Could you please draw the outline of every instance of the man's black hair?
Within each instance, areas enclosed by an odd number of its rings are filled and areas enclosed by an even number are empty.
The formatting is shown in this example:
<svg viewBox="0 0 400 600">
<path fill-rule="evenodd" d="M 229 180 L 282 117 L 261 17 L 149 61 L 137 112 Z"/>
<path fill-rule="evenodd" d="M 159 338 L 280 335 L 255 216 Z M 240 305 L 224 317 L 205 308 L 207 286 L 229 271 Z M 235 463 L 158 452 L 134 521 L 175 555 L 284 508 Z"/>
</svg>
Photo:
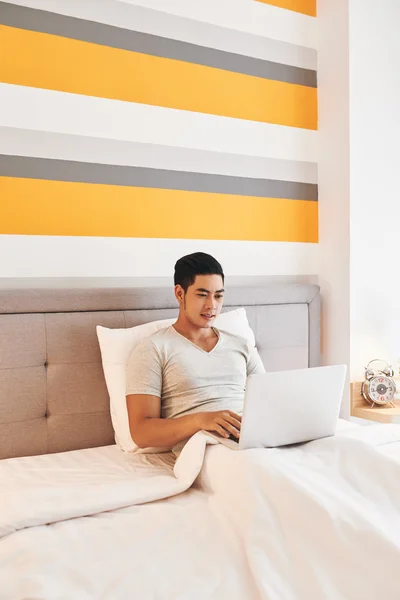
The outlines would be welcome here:
<svg viewBox="0 0 400 600">
<path fill-rule="evenodd" d="M 180 284 L 186 293 L 189 286 L 193 284 L 197 275 L 221 275 L 223 283 L 224 281 L 224 273 L 221 265 L 215 258 L 208 254 L 201 252 L 198 252 L 181 257 L 175 264 L 174 281 L 174 285 Z"/>
</svg>

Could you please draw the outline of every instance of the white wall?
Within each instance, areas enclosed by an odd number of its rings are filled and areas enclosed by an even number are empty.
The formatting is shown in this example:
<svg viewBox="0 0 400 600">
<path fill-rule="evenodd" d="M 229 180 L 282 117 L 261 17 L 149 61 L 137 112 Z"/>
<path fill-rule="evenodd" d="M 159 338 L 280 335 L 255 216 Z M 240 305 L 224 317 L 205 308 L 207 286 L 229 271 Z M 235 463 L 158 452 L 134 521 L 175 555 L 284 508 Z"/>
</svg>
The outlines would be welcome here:
<svg viewBox="0 0 400 600">
<path fill-rule="evenodd" d="M 320 265 L 319 272 L 323 301 L 322 330 L 322 355 L 324 363 L 346 362 L 349 366 L 349 380 L 361 380 L 364 375 L 364 367 L 371 358 L 383 358 L 395 364 L 400 357 L 400 322 L 398 306 L 399 286 L 396 270 L 399 250 L 398 239 L 400 231 L 400 204 L 398 198 L 398 142 L 400 134 L 400 34 L 400 3 L 396 0 L 383 0 L 378 3 L 372 0 L 318 0 L 319 33 L 318 66 L 319 110 L 319 202 Z M 348 404 L 345 399 L 341 416 L 346 416 Z"/>
<path fill-rule="evenodd" d="M 391 361 L 400 358 L 400 316 L 399 303 L 400 281 L 398 277 L 400 246 L 399 144 L 400 130 L 400 2 L 396 0 L 350 0 L 350 161 L 351 177 L 350 182 L 351 204 L 351 371 L 353 379 L 362 379 L 364 372 L 363 368 L 370 359 L 378 357 Z"/>
<path fill-rule="evenodd" d="M 319 116 L 319 178 L 319 244 L 320 258 L 319 275 L 322 298 L 322 364 L 333 364 L 344 363 L 350 366 L 350 291 L 349 268 L 350 234 L 349 161 L 348 49 L 348 0 L 319 0 L 317 10 L 319 26 L 318 70 Z M 344 418 L 349 415 L 349 398 L 346 390 L 341 413 Z"/>
<path fill-rule="evenodd" d="M 0 278 L 61 277 L 159 277 L 170 276 L 176 261 L 179 257 L 192 252 L 201 251 L 214 255 L 222 264 L 226 275 L 304 275 L 317 273 L 318 265 L 317 244 L 305 244 L 264 242 L 189 240 L 162 240 L 131 238 L 125 238 L 30 236 L 5 236 L 0 236 Z"/>
</svg>

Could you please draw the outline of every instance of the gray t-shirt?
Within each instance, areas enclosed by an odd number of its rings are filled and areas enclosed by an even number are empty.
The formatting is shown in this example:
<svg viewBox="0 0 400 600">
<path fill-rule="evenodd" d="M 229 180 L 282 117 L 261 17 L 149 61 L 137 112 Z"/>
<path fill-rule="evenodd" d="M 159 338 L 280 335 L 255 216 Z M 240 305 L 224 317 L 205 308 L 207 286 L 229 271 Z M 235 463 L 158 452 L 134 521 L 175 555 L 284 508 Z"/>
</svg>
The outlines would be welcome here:
<svg viewBox="0 0 400 600">
<path fill-rule="evenodd" d="M 132 352 L 127 365 L 127 383 L 126 394 L 147 394 L 161 397 L 161 416 L 165 418 L 173 418 L 200 411 L 214 411 L 228 409 L 240 414 L 242 410 L 247 375 L 266 372 L 258 352 L 243 338 L 214 328 L 219 337 L 217 344 L 210 352 L 205 351 L 176 331 L 172 325 L 159 331 L 140 343 Z"/>
</svg>

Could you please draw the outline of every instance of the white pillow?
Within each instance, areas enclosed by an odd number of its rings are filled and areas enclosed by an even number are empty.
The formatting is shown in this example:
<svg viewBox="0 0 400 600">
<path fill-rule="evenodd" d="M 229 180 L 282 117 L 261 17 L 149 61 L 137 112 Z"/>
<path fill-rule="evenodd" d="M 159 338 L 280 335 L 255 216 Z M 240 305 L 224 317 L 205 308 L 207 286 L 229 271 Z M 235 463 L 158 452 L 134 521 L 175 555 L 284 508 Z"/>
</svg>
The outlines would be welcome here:
<svg viewBox="0 0 400 600">
<path fill-rule="evenodd" d="M 101 352 L 103 369 L 110 400 L 110 412 L 117 445 L 125 452 L 140 452 L 138 446 L 134 443 L 130 434 L 126 402 L 126 368 L 130 354 L 136 345 L 159 330 L 171 325 L 176 322 L 175 318 L 151 322 L 130 328 L 112 329 L 98 325 L 96 329 Z M 249 325 L 245 309 L 239 308 L 220 314 L 215 321 L 215 326 L 220 329 L 245 338 L 255 348 L 255 339 L 254 334 Z M 156 448 L 145 448 L 146 452 L 159 452 L 164 449 Z"/>
</svg>

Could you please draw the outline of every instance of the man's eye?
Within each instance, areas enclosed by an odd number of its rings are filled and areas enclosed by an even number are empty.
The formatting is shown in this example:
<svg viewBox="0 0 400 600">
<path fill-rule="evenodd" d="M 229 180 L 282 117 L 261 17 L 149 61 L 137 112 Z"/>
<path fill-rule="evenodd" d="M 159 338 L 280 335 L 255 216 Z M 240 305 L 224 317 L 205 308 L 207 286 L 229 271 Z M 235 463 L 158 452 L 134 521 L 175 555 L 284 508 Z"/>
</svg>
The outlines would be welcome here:
<svg viewBox="0 0 400 600">
<path fill-rule="evenodd" d="M 206 297 L 206 294 L 198 294 L 199 297 Z"/>
<path fill-rule="evenodd" d="M 216 295 L 217 300 L 218 299 L 223 298 L 223 295 Z"/>
</svg>

